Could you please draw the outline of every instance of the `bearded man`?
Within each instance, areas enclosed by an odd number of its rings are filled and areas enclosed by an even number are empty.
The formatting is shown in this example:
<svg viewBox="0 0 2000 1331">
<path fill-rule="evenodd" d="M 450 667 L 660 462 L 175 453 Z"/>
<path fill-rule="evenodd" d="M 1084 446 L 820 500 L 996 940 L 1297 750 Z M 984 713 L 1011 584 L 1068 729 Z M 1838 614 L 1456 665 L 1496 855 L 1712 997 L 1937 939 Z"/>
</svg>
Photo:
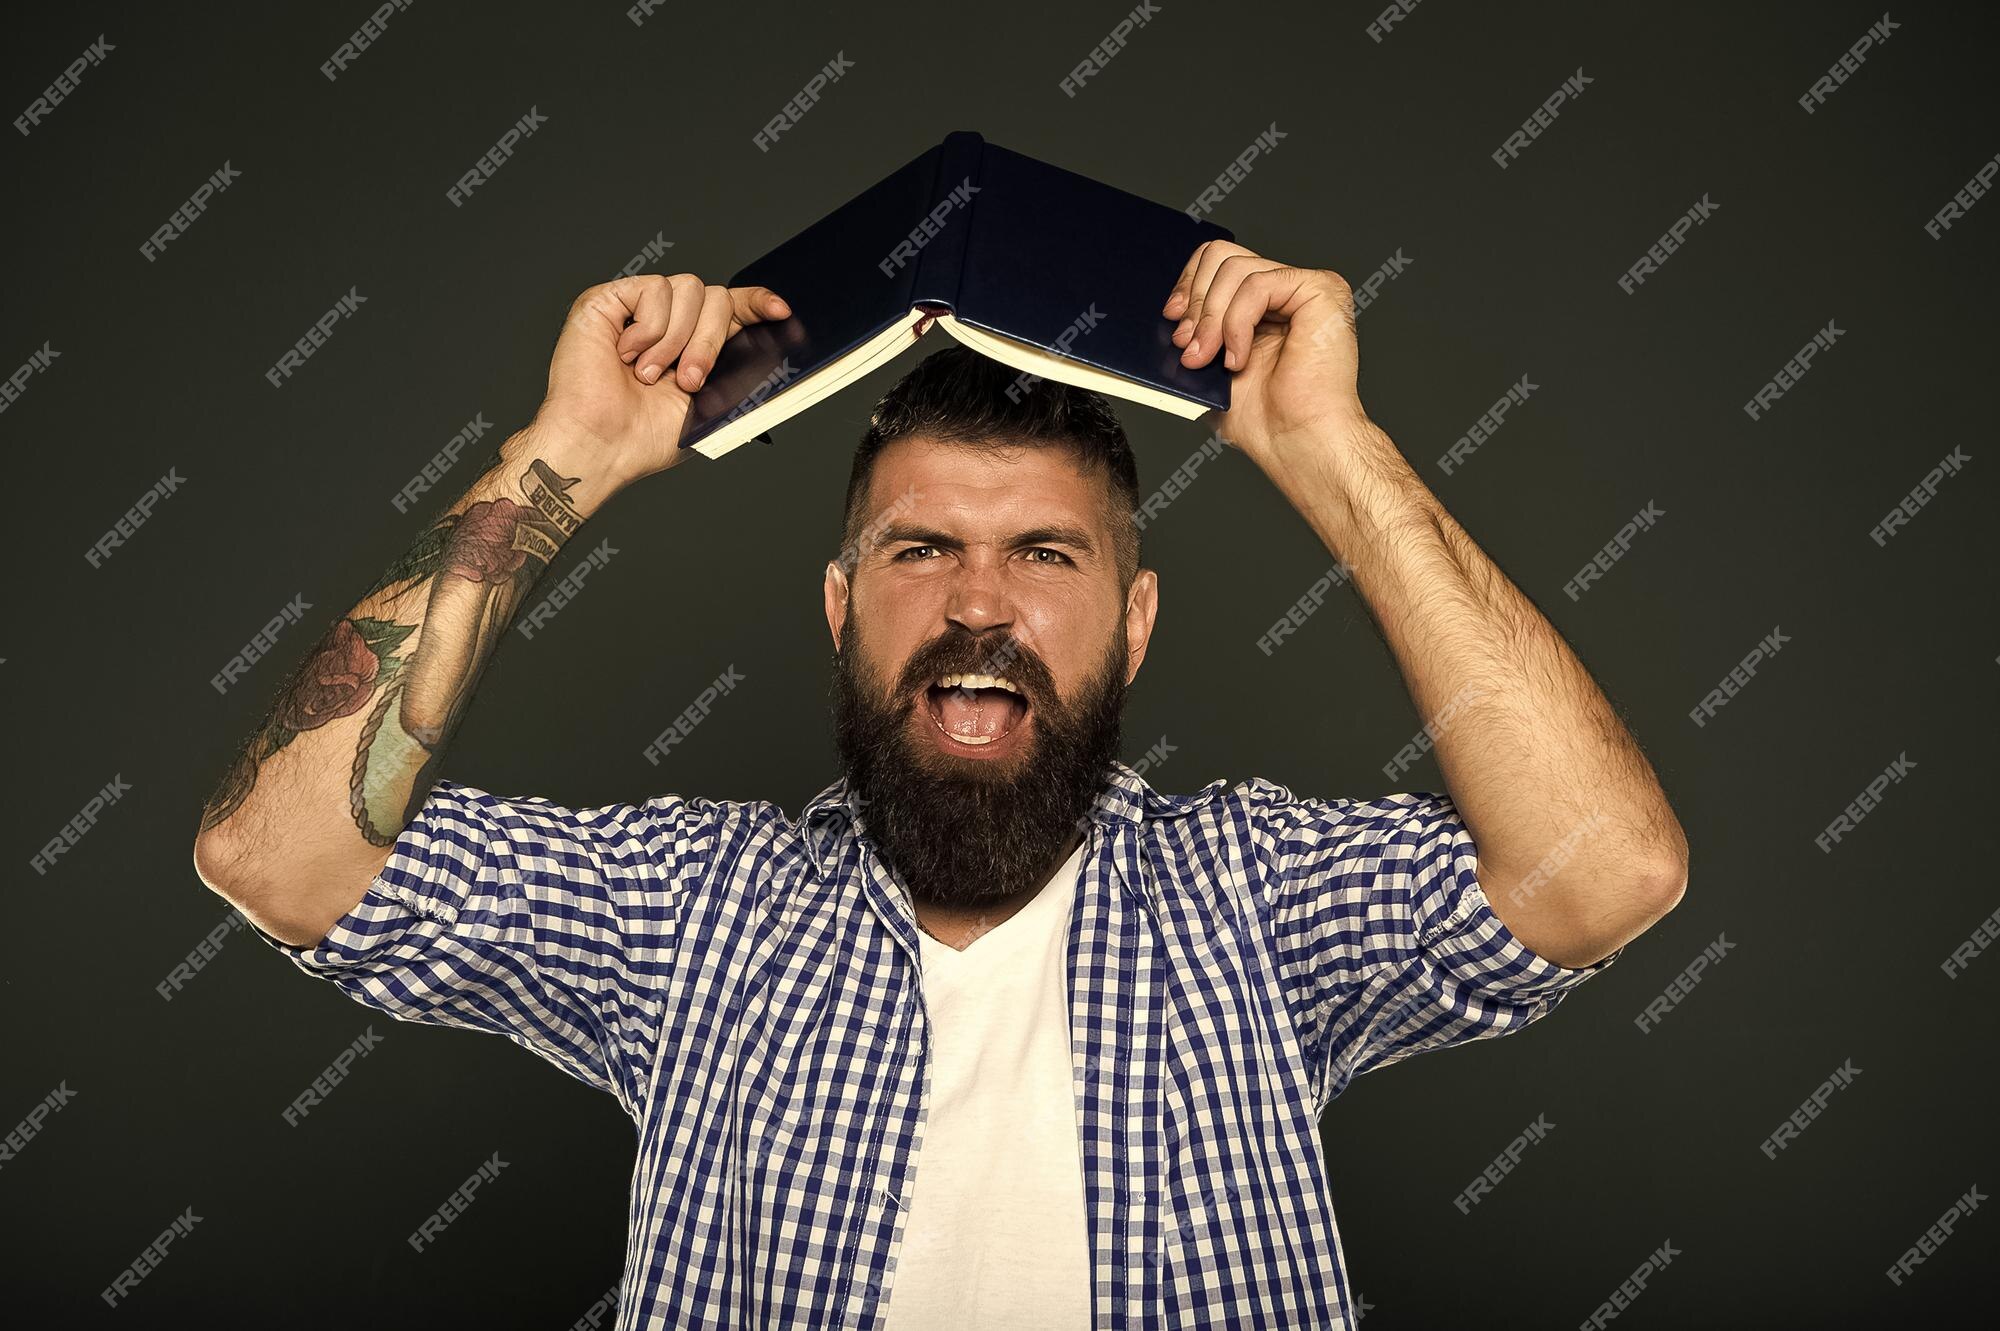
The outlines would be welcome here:
<svg viewBox="0 0 2000 1331">
<path fill-rule="evenodd" d="M 199 875 L 301 968 L 395 1017 L 500 1033 L 620 1100 L 638 1133 L 618 1327 L 1021 1328 L 1348 1327 L 1356 1316 L 1327 1188 L 1319 1115 L 1355 1076 L 1415 1054 L 1528 1026 L 1673 907 L 1686 889 L 1687 843 L 1647 760 L 1560 635 L 1452 519 L 1359 405 L 1352 293 L 1336 272 L 1291 267 L 1215 240 L 1194 252 L 1160 310 L 1189 367 L 1225 357 L 1232 397 L 1216 433 L 1259 465 L 1345 568 L 1401 668 L 1449 792 L 1313 800 L 1261 779 L 1166 795 L 1118 759 L 1122 698 L 1143 664 L 1158 611 L 1158 576 L 1141 564 L 1138 474 L 1122 428 L 1103 398 L 952 349 L 927 358 L 882 399 L 854 459 L 840 551 L 824 572 L 841 777 L 792 818 L 774 804 L 671 795 L 581 811 L 441 779 L 439 759 L 521 599 L 586 518 L 627 484 L 674 467 L 688 404 L 729 336 L 791 312 L 778 293 L 647 275 L 591 288 L 571 308 L 542 408 L 488 470 L 311 652 L 206 807 L 194 854 Z"/>
</svg>

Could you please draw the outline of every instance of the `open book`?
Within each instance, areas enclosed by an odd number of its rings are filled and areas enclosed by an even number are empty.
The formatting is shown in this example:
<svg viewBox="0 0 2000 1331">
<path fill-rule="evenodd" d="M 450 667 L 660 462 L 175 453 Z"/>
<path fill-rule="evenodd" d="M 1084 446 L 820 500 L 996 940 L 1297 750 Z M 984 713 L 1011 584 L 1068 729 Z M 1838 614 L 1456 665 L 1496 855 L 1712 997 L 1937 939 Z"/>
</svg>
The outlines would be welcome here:
<svg viewBox="0 0 2000 1331">
<path fill-rule="evenodd" d="M 1192 251 L 1208 238 L 1233 239 L 1227 229 L 958 131 L 731 277 L 728 286 L 765 285 L 788 300 L 791 317 L 746 328 L 727 342 L 690 407 L 680 444 L 718 458 L 892 359 L 935 326 L 980 353 L 1031 375 L 1075 385 L 1191 419 L 1229 406 L 1229 373 L 1220 358 L 1194 371 L 1183 366 L 1160 309 Z"/>
</svg>

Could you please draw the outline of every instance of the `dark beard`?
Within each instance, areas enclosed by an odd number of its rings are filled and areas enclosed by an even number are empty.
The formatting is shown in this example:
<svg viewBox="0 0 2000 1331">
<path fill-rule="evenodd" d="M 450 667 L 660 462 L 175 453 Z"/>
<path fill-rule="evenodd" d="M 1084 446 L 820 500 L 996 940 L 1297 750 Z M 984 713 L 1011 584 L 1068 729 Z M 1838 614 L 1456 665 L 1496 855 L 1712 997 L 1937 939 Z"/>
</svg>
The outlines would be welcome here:
<svg viewBox="0 0 2000 1331">
<path fill-rule="evenodd" d="M 834 677 L 834 726 L 839 754 L 870 838 L 917 903 L 965 908 L 1028 894 L 1048 881 L 1072 837 L 1080 833 L 1118 752 L 1127 657 L 1121 624 L 1102 666 L 1070 704 L 1059 697 L 1048 668 L 1009 634 L 977 635 L 956 624 L 912 654 L 892 695 L 860 665 L 859 626 L 850 603 Z M 951 762 L 919 748 L 912 731 L 912 710 L 923 685 L 949 672 L 1004 674 L 1024 689 L 1030 705 L 1028 747 L 1007 763 Z"/>
</svg>

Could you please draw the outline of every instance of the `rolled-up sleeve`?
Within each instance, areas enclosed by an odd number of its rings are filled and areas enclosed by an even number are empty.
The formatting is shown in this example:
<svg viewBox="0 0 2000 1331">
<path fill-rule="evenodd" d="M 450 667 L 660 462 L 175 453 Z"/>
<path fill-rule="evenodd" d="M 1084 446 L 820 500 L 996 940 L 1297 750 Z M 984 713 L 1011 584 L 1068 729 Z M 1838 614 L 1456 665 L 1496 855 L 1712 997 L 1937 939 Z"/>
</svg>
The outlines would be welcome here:
<svg viewBox="0 0 2000 1331">
<path fill-rule="evenodd" d="M 258 932 L 304 972 L 329 981 L 357 1001 L 402 1020 L 500 1033 L 585 1082 L 615 1095 L 637 1118 L 657 1049 L 662 990 L 674 949 L 677 892 L 689 871 L 693 826 L 709 803 L 665 795 L 645 802 L 575 810 L 539 798 L 505 799 L 468 785 L 440 780 L 394 842 L 387 861 L 357 904 L 315 945 L 297 948 Z"/>
<path fill-rule="evenodd" d="M 1444 795 L 1420 792 L 1360 800 L 1299 800 L 1282 787 L 1260 781 L 1250 802 L 1250 823 L 1261 875 L 1260 901 L 1271 946 L 1322 1108 L 1354 1077 L 1424 1051 L 1519 1030 L 1552 1011 L 1571 988 L 1615 962 L 1616 952 L 1587 968 L 1566 968 L 1537 955 L 1518 940 L 1494 912 L 1477 877 L 1477 848 L 1454 804 Z"/>
</svg>

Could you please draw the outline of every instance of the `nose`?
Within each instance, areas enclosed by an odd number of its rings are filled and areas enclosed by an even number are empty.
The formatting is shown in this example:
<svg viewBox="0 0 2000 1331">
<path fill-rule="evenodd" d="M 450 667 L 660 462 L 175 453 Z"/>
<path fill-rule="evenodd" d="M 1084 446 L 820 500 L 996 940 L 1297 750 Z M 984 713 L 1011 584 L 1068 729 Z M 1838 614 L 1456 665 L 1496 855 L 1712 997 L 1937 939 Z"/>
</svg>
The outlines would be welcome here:
<svg viewBox="0 0 2000 1331">
<path fill-rule="evenodd" d="M 948 619 L 974 633 L 1012 626 L 1014 615 L 1011 600 L 999 569 L 990 561 L 974 557 L 963 561 L 954 576 L 945 612 Z"/>
</svg>

